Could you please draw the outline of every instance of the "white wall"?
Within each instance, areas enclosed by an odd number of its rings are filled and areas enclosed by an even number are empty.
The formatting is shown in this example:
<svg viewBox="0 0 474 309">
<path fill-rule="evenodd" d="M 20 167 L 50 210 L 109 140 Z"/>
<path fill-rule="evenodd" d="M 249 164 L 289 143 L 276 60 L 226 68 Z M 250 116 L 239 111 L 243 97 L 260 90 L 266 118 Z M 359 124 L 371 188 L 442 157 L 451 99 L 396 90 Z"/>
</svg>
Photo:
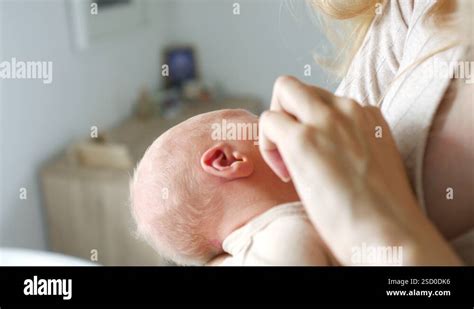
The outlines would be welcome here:
<svg viewBox="0 0 474 309">
<path fill-rule="evenodd" d="M 192 43 L 197 49 L 203 74 L 206 80 L 212 83 L 218 83 L 230 92 L 256 94 L 269 104 L 274 80 L 281 74 L 292 74 L 312 83 L 330 87 L 325 76 L 315 63 L 313 56 L 315 52 L 319 52 L 325 42 L 306 5 L 305 0 L 174 0 L 176 6 L 174 30 L 172 40 L 177 44 Z M 305 64 L 312 65 L 312 77 L 303 76 Z M 234 3 L 240 4 L 240 15 L 233 15 Z"/>
<path fill-rule="evenodd" d="M 159 66 L 158 52 L 165 40 L 164 35 L 168 33 L 165 8 L 170 2 L 153 1 L 149 11 L 152 22 L 140 32 L 133 31 L 84 52 L 78 52 L 73 49 L 68 21 L 68 6 L 64 0 L 0 0 L 3 19 L 0 26 L 3 49 L 3 59 L 10 60 L 15 56 L 18 60 L 53 61 L 53 83 L 45 86 L 40 80 L 2 80 L 1 109 L 1 134 L 2 144 L 0 214 L 0 246 L 17 246 L 35 248 L 45 248 L 46 244 L 41 207 L 41 197 L 38 185 L 38 168 L 71 141 L 89 134 L 91 126 L 97 125 L 99 129 L 109 127 L 127 115 L 140 88 L 144 85 L 154 86 L 158 83 Z M 19 200 L 19 190 L 22 186 L 27 189 L 27 200 Z"/>
<path fill-rule="evenodd" d="M 150 0 L 149 16 L 154 20 L 144 31 L 131 32 L 83 52 L 74 51 L 71 41 L 66 0 L 0 0 L 0 10 L 3 14 L 0 26 L 0 42 L 3 46 L 3 56 L 0 49 L 0 60 L 15 57 L 20 60 L 53 61 L 54 68 L 53 83 L 45 86 L 40 80 L 1 80 L 0 93 L 0 164 L 0 246 L 15 246 L 45 249 L 47 244 L 44 232 L 40 192 L 38 186 L 38 168 L 72 141 L 88 134 L 91 126 L 98 125 L 99 129 L 110 127 L 129 113 L 138 90 L 143 85 L 155 86 L 158 81 L 159 49 L 168 44 L 193 44 L 197 49 L 202 75 L 209 84 L 218 84 L 230 93 L 254 95 L 269 103 L 273 82 L 280 74 L 293 74 L 315 84 L 327 85 L 326 77 L 314 63 L 312 55 L 323 43 L 322 37 L 311 22 L 304 6 L 304 0 Z M 306 64 L 312 65 L 313 73 L 312 77 L 303 77 L 303 69 Z M 19 200 L 19 190 L 22 186 L 28 190 L 28 200 Z M 241 15 L 232 15 L 235 2 L 240 3 Z M 289 10 L 285 3 L 296 3 L 296 8 Z"/>
</svg>

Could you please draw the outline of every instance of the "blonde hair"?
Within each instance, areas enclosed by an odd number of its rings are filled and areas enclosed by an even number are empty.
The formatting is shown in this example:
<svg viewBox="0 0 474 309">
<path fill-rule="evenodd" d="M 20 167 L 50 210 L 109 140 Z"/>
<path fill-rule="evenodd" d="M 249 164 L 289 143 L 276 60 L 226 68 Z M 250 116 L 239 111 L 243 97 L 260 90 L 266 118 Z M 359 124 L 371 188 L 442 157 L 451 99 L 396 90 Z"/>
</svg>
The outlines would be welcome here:
<svg viewBox="0 0 474 309">
<path fill-rule="evenodd" d="M 328 38 L 333 45 L 339 52 L 335 58 L 329 61 L 326 59 L 322 59 L 317 56 L 316 59 L 319 63 L 335 72 L 339 76 L 343 76 L 347 71 L 349 66 L 357 52 L 361 46 L 376 14 L 376 9 L 381 9 L 391 0 L 307 0 L 311 8 L 322 14 L 318 15 L 322 26 Z M 472 32 L 472 3 L 468 0 L 438 0 L 432 6 L 426 16 L 425 22 L 431 22 L 437 31 L 442 30 L 441 33 L 448 33 L 459 32 L 460 28 L 465 28 L 466 24 L 471 23 L 470 28 Z M 414 66 L 422 62 L 436 54 L 453 47 L 461 43 L 461 35 L 449 41 L 449 39 L 444 47 L 425 55 L 413 64 Z M 350 32 L 344 31 L 340 32 L 334 31 L 328 25 L 335 20 L 344 21 L 343 26 L 347 26 Z M 458 2 L 462 2 L 460 6 Z"/>
<path fill-rule="evenodd" d="M 356 0 L 352 1 L 340 0 L 308 0 L 307 2 L 313 11 L 319 13 L 317 15 L 320 25 L 329 41 L 338 52 L 332 59 L 324 58 L 317 54 L 315 56 L 316 61 L 324 67 L 327 68 L 338 76 L 343 76 L 346 72 L 352 60 L 362 44 L 368 30 L 375 16 L 375 11 L 374 7 L 383 0 Z"/>
</svg>

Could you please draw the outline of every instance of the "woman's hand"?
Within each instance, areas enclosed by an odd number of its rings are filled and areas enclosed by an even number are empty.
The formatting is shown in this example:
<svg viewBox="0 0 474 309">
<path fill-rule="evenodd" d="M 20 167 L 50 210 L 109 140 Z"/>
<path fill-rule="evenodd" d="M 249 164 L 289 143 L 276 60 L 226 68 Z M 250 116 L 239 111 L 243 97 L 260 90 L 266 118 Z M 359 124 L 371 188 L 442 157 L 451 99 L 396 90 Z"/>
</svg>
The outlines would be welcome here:
<svg viewBox="0 0 474 309">
<path fill-rule="evenodd" d="M 263 113 L 260 122 L 260 150 L 266 162 L 284 182 L 292 179 L 313 223 L 339 262 L 345 265 L 356 263 L 353 254 L 359 248 L 366 246 L 388 247 L 401 246 L 403 250 L 402 264 L 436 264 L 458 264 L 459 260 L 419 208 L 408 181 L 402 161 L 389 128 L 378 108 L 360 105 L 351 99 L 337 97 L 322 89 L 305 84 L 292 77 L 281 77 L 276 81 L 270 111 Z M 376 264 L 391 264 L 382 260 Z"/>
</svg>

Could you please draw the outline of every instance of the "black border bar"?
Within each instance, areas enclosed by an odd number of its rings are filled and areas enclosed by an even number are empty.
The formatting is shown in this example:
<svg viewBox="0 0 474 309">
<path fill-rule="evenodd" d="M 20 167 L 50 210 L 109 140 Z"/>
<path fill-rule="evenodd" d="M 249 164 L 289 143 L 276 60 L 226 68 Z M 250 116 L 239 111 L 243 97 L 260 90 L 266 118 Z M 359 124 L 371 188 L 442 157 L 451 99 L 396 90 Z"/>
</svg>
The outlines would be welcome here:
<svg viewBox="0 0 474 309">
<path fill-rule="evenodd" d="M 13 304 L 56 305 L 63 307 L 70 305 L 93 304 L 214 304 L 221 303 L 252 304 L 348 304 L 391 304 L 395 305 L 408 304 L 425 305 L 431 308 L 435 305 L 446 305 L 450 308 L 474 308 L 474 267 L 468 267 L 319 267 L 245 267 L 230 267 L 226 268 L 212 267 L 0 267 L 0 308 L 7 309 Z M 65 300 L 60 296 L 24 296 L 25 280 L 35 277 L 39 279 L 72 279 L 72 299 Z M 426 291 L 449 291 L 450 295 L 440 296 L 387 296 L 387 290 Z"/>
</svg>

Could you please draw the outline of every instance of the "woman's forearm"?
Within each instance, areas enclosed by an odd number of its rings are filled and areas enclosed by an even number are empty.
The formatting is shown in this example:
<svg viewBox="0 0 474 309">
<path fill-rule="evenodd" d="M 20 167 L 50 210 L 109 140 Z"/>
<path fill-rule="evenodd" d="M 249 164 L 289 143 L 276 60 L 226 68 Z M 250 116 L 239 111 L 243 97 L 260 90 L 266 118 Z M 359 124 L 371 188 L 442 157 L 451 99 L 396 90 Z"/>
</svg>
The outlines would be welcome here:
<svg viewBox="0 0 474 309">
<path fill-rule="evenodd" d="M 453 249 L 429 220 L 427 218 L 426 221 L 418 226 L 418 232 L 409 239 L 405 245 L 404 264 L 411 266 L 462 266 L 463 262 L 457 255 Z"/>
</svg>

